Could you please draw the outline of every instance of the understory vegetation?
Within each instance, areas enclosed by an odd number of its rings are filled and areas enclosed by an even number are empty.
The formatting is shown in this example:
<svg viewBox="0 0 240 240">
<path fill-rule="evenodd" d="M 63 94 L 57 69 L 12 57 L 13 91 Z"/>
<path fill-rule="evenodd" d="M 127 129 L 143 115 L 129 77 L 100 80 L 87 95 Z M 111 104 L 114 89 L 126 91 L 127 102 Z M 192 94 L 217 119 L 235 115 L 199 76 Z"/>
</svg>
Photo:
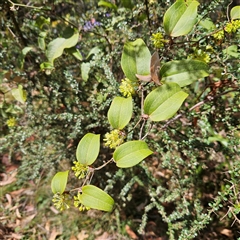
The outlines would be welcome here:
<svg viewBox="0 0 240 240">
<path fill-rule="evenodd" d="M 86 0 L 82 1 L 60 0 L 13 1 L 5 0 L 0 6 L 0 177 L 0 239 L 69 239 L 73 240 L 138 239 L 202 240 L 207 239 L 240 239 L 240 60 L 240 1 L 216 0 L 212 1 L 156 0 L 122 0 L 108 1 Z M 100 195 L 112 206 L 108 207 L 84 204 L 84 189 Z M 90 135 L 95 142 L 87 153 L 83 141 Z M 53 178 L 59 171 L 64 181 L 60 183 Z M 138 152 L 139 161 L 132 152 L 135 147 Z M 120 150 L 131 156 L 123 159 Z M 80 153 L 86 153 L 86 158 L 81 159 Z M 97 155 L 88 160 L 89 154 Z"/>
</svg>

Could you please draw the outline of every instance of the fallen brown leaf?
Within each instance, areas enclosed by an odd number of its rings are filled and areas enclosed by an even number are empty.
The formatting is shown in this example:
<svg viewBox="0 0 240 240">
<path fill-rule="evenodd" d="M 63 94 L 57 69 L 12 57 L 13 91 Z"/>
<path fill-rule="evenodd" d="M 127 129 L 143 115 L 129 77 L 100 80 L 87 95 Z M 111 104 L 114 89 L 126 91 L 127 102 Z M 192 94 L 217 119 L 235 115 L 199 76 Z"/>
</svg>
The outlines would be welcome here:
<svg viewBox="0 0 240 240">
<path fill-rule="evenodd" d="M 17 171 L 12 171 L 12 172 L 8 174 L 2 173 L 0 175 L 1 176 L 3 177 L 3 181 L 0 181 L 0 186 L 4 186 L 12 183 L 16 181 L 16 180 L 15 176 L 17 175 Z"/>
<path fill-rule="evenodd" d="M 53 228 L 53 229 L 50 235 L 49 240 L 55 240 L 57 236 L 62 234 L 62 232 L 61 231 L 57 231 L 56 228 Z"/>
</svg>

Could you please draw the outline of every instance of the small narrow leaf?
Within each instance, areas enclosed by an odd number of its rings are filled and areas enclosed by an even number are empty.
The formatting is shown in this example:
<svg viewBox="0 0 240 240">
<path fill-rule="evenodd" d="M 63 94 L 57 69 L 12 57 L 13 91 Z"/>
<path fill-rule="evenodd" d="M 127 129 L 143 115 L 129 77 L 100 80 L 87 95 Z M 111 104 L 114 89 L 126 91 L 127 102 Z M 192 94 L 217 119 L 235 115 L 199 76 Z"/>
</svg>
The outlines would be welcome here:
<svg viewBox="0 0 240 240">
<path fill-rule="evenodd" d="M 119 97 L 115 97 L 112 102 L 108 112 L 108 118 L 109 122 L 113 128 L 118 129 L 123 129 L 129 122 L 131 118 L 133 109 L 132 99 L 131 97 L 127 98 Z"/>
<path fill-rule="evenodd" d="M 134 140 L 136 141 L 131 141 L 123 144 L 116 148 L 115 152 L 114 150 L 113 158 L 115 161 L 117 166 L 121 168 L 127 168 L 136 165 L 143 160 L 143 159 L 152 154 L 152 152 L 148 147 L 146 143 L 142 141 Z"/>
<path fill-rule="evenodd" d="M 80 141 L 77 147 L 76 153 L 76 157 L 79 163 L 83 164 L 84 165 L 91 165 L 96 160 L 99 153 L 100 147 L 100 135 L 98 134 L 87 133 Z"/>
<path fill-rule="evenodd" d="M 22 85 L 18 85 L 18 88 L 14 89 L 11 90 L 12 96 L 18 101 L 22 103 L 25 103 L 26 99 L 26 94 L 23 89 Z"/>
<path fill-rule="evenodd" d="M 201 61 L 197 60 L 196 60 L 186 59 L 188 60 L 172 61 L 168 62 L 164 64 L 160 70 L 160 78 L 161 76 L 163 82 L 173 82 L 177 83 L 181 87 L 188 85 L 201 78 L 205 77 L 209 75 L 208 70 L 208 65 Z"/>
<path fill-rule="evenodd" d="M 141 75 L 148 75 L 150 74 L 150 70 L 151 54 L 149 50 L 146 45 L 142 39 L 138 39 L 133 42 L 129 42 L 125 43 L 121 59 L 121 66 L 124 73 L 126 77 L 132 81 L 137 81 L 137 79 L 136 74 Z"/>
<path fill-rule="evenodd" d="M 87 185 L 83 187 L 82 188 L 82 193 L 79 199 L 84 206 L 94 209 L 110 212 L 112 211 L 114 205 L 114 201 L 112 197 L 105 192 L 99 188 L 93 185 Z"/>
<path fill-rule="evenodd" d="M 68 176 L 69 171 L 64 171 L 66 172 L 60 172 L 56 173 L 51 182 L 51 187 L 52 191 L 54 194 L 58 193 L 62 194 L 65 190 L 67 182 Z"/>
<path fill-rule="evenodd" d="M 232 8 L 230 14 L 231 20 L 240 19 L 240 6 L 236 6 Z"/>
<path fill-rule="evenodd" d="M 81 65 L 81 75 L 83 80 L 86 81 L 87 81 L 89 77 L 89 73 L 91 68 L 90 67 L 90 63 L 88 62 L 85 63 L 84 61 Z"/>
<path fill-rule="evenodd" d="M 144 113 L 147 114 L 152 121 L 161 121 L 166 120 L 172 117 L 178 110 L 181 106 L 184 100 L 187 98 L 188 94 L 182 91 L 179 85 L 175 83 L 167 83 L 157 88 L 148 94 L 144 102 Z"/>
<path fill-rule="evenodd" d="M 54 60 L 62 55 L 63 52 L 65 48 L 70 48 L 76 45 L 78 41 L 79 35 L 79 33 L 75 33 L 69 38 L 57 38 L 52 41 L 49 43 L 47 48 L 46 55 L 50 63 L 53 65 Z"/>
<path fill-rule="evenodd" d="M 164 15 L 163 21 L 164 27 L 166 34 L 171 35 L 169 36 L 175 37 L 188 34 L 192 29 L 197 19 L 197 8 L 199 4 L 200 3 L 194 0 L 186 2 L 183 0 L 177 0 L 166 12 Z"/>
<path fill-rule="evenodd" d="M 83 60 L 83 58 L 81 52 L 75 47 L 71 47 L 73 48 L 66 49 L 66 53 L 67 52 L 71 54 L 77 59 L 81 61 Z"/>
</svg>

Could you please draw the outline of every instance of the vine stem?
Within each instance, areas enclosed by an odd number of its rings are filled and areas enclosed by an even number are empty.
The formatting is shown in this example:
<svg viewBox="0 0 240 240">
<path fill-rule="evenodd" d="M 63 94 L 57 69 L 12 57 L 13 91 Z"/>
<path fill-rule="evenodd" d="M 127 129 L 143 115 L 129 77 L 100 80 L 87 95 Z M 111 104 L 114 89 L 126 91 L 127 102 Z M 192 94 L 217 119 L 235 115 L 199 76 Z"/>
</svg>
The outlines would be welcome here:
<svg viewBox="0 0 240 240">
<path fill-rule="evenodd" d="M 35 9 L 43 9 L 42 5 L 41 7 L 30 6 L 28 5 L 15 3 L 10 0 L 7 1 L 12 4 L 11 10 L 14 10 L 12 11 L 16 10 L 15 7 L 15 6 L 22 7 L 30 8 Z"/>
<path fill-rule="evenodd" d="M 93 169 L 93 171 L 102 169 L 104 167 L 108 164 L 114 161 L 114 159 L 112 158 L 106 162 L 102 165 L 98 167 Z"/>
</svg>

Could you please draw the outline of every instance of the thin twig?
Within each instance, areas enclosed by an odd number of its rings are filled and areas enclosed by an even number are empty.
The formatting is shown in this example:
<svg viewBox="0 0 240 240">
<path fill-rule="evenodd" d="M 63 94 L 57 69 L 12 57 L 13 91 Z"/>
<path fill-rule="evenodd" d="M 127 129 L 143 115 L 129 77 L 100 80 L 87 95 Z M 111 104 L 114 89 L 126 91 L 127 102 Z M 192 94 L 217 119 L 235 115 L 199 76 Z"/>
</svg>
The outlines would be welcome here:
<svg viewBox="0 0 240 240">
<path fill-rule="evenodd" d="M 231 89 L 233 90 L 229 90 L 215 96 L 207 98 L 204 100 L 198 103 L 193 106 L 188 110 L 189 112 L 195 109 L 196 108 L 201 106 L 208 102 L 210 102 L 219 97 L 231 92 L 239 91 L 237 88 L 237 90 L 235 89 Z M 179 114 L 173 118 L 167 121 L 161 128 L 162 129 L 164 129 L 170 125 L 168 124 L 170 124 L 178 119 L 184 115 L 182 112 L 181 114 Z"/>
<path fill-rule="evenodd" d="M 93 169 L 95 172 L 95 170 L 99 170 L 106 166 L 108 164 L 114 161 L 114 159 L 112 158 L 106 162 L 102 165 L 98 167 Z"/>
</svg>

